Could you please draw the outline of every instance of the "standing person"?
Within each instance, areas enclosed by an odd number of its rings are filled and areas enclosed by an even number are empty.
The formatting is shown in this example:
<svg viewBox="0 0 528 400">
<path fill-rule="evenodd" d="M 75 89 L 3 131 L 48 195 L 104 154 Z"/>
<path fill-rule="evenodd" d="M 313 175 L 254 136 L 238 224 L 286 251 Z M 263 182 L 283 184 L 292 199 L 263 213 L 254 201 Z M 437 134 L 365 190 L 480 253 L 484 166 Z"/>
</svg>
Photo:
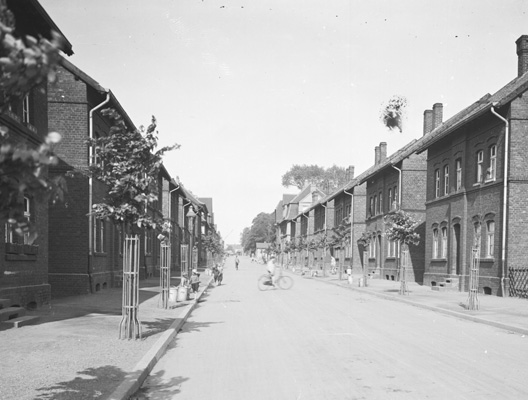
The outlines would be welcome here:
<svg viewBox="0 0 528 400">
<path fill-rule="evenodd" d="M 236 255 L 235 262 L 235 266 L 236 270 L 238 270 L 239 264 L 239 260 L 238 255 Z"/>
<path fill-rule="evenodd" d="M 190 283 L 191 281 L 191 287 L 192 291 L 195 295 L 195 299 L 198 291 L 200 281 L 199 276 L 200 278 L 200 275 L 196 269 L 194 269 L 193 268 Z"/>
<path fill-rule="evenodd" d="M 331 273 L 334 274 L 337 272 L 336 264 L 336 260 L 334 256 L 331 256 L 331 262 L 330 260 L 331 269 Z"/>
<path fill-rule="evenodd" d="M 223 278 L 223 265 L 219 265 L 217 269 L 218 273 L 216 281 L 217 285 L 221 285 Z"/>
<path fill-rule="evenodd" d="M 271 281 L 273 286 L 276 287 L 277 273 L 277 269 L 275 265 L 275 256 L 273 255 L 272 254 L 267 263 L 267 269 L 271 277 Z"/>
</svg>

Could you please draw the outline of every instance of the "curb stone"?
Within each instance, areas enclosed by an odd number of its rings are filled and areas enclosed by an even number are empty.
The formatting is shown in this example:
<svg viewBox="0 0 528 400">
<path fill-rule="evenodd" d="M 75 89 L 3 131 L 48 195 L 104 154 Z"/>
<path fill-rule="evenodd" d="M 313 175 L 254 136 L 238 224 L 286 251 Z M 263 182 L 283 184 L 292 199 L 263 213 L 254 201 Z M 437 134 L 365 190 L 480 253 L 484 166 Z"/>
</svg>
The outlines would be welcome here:
<svg viewBox="0 0 528 400">
<path fill-rule="evenodd" d="M 137 392 L 158 361 L 164 354 L 169 344 L 173 341 L 202 296 L 211 285 L 213 279 L 212 277 L 204 286 L 195 299 L 192 300 L 189 304 L 185 305 L 182 313 L 161 336 L 154 344 L 151 348 L 136 365 L 131 373 L 126 376 L 124 380 L 107 399 L 110 400 L 128 400 L 133 394 Z"/>
</svg>

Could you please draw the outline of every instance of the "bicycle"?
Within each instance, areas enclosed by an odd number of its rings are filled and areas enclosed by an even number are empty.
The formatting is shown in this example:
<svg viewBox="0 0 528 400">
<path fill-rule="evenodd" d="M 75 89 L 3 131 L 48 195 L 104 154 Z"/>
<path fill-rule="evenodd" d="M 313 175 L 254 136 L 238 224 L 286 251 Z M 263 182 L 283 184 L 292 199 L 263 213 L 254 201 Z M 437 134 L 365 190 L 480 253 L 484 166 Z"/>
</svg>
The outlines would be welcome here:
<svg viewBox="0 0 528 400">
<path fill-rule="evenodd" d="M 269 274 L 265 274 L 260 276 L 258 280 L 258 286 L 259 290 L 263 291 L 265 290 L 269 290 L 275 287 L 272 282 L 272 276 Z M 290 289 L 293 285 L 293 280 L 290 276 L 282 275 L 277 278 L 276 282 L 276 286 L 282 289 L 286 290 Z"/>
</svg>

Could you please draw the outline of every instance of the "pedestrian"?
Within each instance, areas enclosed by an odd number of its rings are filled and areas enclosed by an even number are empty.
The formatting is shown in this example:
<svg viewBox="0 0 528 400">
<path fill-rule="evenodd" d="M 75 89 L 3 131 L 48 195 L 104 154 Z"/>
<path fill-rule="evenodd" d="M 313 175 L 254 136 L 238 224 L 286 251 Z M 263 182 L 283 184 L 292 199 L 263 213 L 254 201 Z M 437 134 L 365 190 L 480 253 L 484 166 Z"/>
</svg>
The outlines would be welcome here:
<svg viewBox="0 0 528 400">
<path fill-rule="evenodd" d="M 217 285 L 221 285 L 223 278 L 223 266 L 221 265 L 217 267 L 218 274 L 216 278 L 216 281 Z"/>
<path fill-rule="evenodd" d="M 353 283 L 352 270 L 353 269 L 349 266 L 346 271 L 348 276 L 348 283 L 351 284 Z"/>
<path fill-rule="evenodd" d="M 198 291 L 200 281 L 199 276 L 200 278 L 200 275 L 196 269 L 194 269 L 193 268 L 190 283 L 191 281 L 191 289 L 195 296 L 196 298 L 196 294 Z"/>
<path fill-rule="evenodd" d="M 236 270 L 238 270 L 239 264 L 239 260 L 238 255 L 236 255 L 235 262 L 235 266 Z"/>
<path fill-rule="evenodd" d="M 331 256 L 331 262 L 330 260 L 331 269 L 331 273 L 333 274 L 337 273 L 336 262 L 336 260 L 334 256 Z"/>
</svg>

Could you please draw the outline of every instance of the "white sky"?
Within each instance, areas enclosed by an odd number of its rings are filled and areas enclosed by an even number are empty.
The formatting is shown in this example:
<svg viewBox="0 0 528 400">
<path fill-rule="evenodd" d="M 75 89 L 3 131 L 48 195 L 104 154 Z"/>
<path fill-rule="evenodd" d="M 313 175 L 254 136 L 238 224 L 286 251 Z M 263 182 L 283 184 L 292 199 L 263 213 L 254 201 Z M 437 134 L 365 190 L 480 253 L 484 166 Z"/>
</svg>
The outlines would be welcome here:
<svg viewBox="0 0 528 400">
<path fill-rule="evenodd" d="M 494 93 L 517 75 L 516 38 L 528 32 L 528 2 L 524 0 L 403 0 L 399 1 L 313 0 L 39 0 L 73 46 L 74 54 L 69 60 L 106 88 L 111 89 L 136 125 L 148 125 L 151 114 L 157 117 L 161 144 L 179 143 L 183 147 L 165 157 L 164 164 L 173 177 L 177 177 L 198 197 L 212 197 L 216 223 L 226 243 L 238 243 L 240 234 L 259 212 L 272 212 L 284 193 L 296 193 L 297 189 L 281 187 L 281 176 L 294 164 L 316 164 L 326 167 L 355 165 L 356 176 L 374 163 L 374 146 L 387 141 L 389 155 L 422 133 L 423 112 L 437 102 L 444 103 L 444 121 L 486 93 Z M 380 107 L 394 95 L 405 96 L 409 101 L 408 114 L 403 133 L 385 129 L 379 119 Z"/>
</svg>

